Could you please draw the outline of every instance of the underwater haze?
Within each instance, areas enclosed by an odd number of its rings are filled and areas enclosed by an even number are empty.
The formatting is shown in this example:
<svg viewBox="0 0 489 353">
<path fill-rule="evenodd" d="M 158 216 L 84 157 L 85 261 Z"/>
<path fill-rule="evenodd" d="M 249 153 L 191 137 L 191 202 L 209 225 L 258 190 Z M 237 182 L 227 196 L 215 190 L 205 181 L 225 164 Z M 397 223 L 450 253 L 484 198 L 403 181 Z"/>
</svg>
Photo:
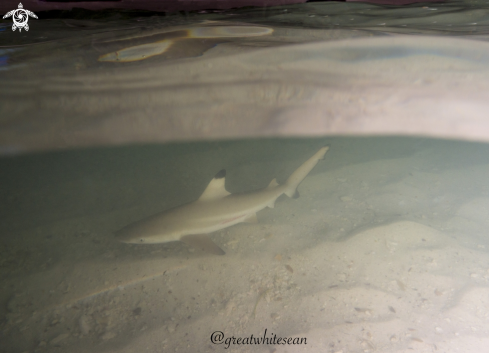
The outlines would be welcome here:
<svg viewBox="0 0 489 353">
<path fill-rule="evenodd" d="M 362 138 L 333 137 L 320 139 L 259 140 L 136 146 L 46 153 L 0 160 L 2 209 L 1 248 L 2 352 L 211 352 L 221 351 L 239 352 L 406 352 L 411 351 L 482 352 L 488 344 L 488 323 L 489 240 L 487 236 L 489 201 L 489 147 L 485 144 L 413 138 L 390 137 Z M 227 169 L 226 189 L 233 194 L 265 188 L 274 177 L 280 184 L 324 143 L 331 148 L 299 187 L 300 198 L 279 197 L 274 207 L 257 212 L 258 223 L 241 223 L 210 234 L 211 239 L 227 253 L 222 256 L 210 254 L 177 241 L 163 244 L 126 244 L 118 241 L 113 232 L 147 216 L 196 200 L 219 169 Z M 221 331 L 228 337 L 263 336 L 266 329 L 268 336 L 307 338 L 307 345 L 229 345 L 211 343 L 211 333 Z"/>
<path fill-rule="evenodd" d="M 489 345 L 489 181 L 489 130 L 487 93 L 489 88 L 488 3 L 481 1 L 453 1 L 397 7 L 361 3 L 317 2 L 269 8 L 255 8 L 151 15 L 125 11 L 75 14 L 29 20 L 30 31 L 13 31 L 11 18 L 0 21 L 0 277 L 0 352 L 24 353 L 195 352 L 325 352 L 329 353 L 386 352 L 484 352 Z M 151 232 L 160 242 L 130 241 L 115 234 L 127 228 Z M 263 197 L 282 186 L 288 190 L 276 200 Z M 207 252 L 209 240 L 226 254 Z M 205 201 L 202 213 L 189 212 Z M 229 217 L 233 207 L 247 210 Z M 206 223 L 207 234 L 194 234 Z M 288 188 L 299 181 L 298 194 Z M 178 211 L 180 224 L 170 223 Z"/>
</svg>

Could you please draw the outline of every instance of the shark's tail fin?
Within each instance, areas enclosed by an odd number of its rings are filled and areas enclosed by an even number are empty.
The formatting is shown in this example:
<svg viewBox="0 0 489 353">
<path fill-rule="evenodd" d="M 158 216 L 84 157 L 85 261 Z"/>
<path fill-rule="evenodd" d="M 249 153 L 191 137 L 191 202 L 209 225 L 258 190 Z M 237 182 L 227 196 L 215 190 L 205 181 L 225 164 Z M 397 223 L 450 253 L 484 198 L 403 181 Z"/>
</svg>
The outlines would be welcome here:
<svg viewBox="0 0 489 353">
<path fill-rule="evenodd" d="M 285 194 L 290 197 L 295 198 L 299 197 L 299 192 L 298 194 L 297 188 L 299 185 L 312 169 L 315 167 L 319 160 L 323 159 L 325 154 L 328 150 L 330 146 L 325 146 L 317 152 L 309 159 L 305 162 L 295 171 L 292 174 L 286 181 L 286 189 Z"/>
</svg>

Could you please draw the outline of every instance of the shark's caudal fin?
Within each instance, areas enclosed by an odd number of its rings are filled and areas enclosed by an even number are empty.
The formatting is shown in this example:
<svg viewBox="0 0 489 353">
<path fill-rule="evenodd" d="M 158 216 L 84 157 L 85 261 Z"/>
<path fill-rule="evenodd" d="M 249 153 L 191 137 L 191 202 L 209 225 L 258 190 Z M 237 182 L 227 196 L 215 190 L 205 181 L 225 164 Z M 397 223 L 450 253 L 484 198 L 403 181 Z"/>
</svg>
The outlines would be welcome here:
<svg viewBox="0 0 489 353">
<path fill-rule="evenodd" d="M 325 154 L 328 150 L 330 146 L 325 146 L 317 152 L 309 159 L 305 162 L 295 171 L 292 174 L 287 180 L 285 184 L 286 188 L 285 194 L 290 197 L 295 198 L 299 197 L 299 192 L 298 194 L 297 188 L 302 181 L 314 167 L 315 167 L 319 160 L 323 159 Z"/>
</svg>

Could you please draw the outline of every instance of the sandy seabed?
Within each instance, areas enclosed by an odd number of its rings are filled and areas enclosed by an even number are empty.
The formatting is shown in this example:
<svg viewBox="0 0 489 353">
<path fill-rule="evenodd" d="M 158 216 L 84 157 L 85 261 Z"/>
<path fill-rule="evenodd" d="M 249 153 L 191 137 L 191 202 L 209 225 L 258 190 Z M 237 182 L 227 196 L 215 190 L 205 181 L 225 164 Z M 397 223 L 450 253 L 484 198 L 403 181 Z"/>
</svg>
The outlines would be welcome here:
<svg viewBox="0 0 489 353">
<path fill-rule="evenodd" d="M 179 243 L 145 246 L 122 244 L 115 241 L 111 232 L 141 217 L 196 198 L 217 169 L 227 167 L 229 191 L 251 190 L 265 186 L 274 175 L 281 182 L 324 141 L 313 140 L 216 143 L 207 148 L 154 146 L 138 152 L 76 152 L 72 155 L 21 157 L 22 161 L 4 160 L 4 178 L 14 186 L 1 190 L 7 201 L 18 206 L 8 212 L 10 226 L 2 229 L 1 258 L 2 299 L 1 352 L 370 352 L 484 352 L 489 345 L 489 243 L 487 235 L 489 204 L 489 160 L 488 145 L 419 139 L 357 139 L 337 138 L 324 140 L 332 146 L 326 157 L 300 185 L 300 199 L 280 198 L 274 208 L 258 212 L 259 224 L 240 224 L 211 235 L 226 252 L 225 256 L 208 255 Z M 307 344 L 273 345 L 212 344 L 211 333 L 221 330 L 226 338 L 262 337 L 266 329 L 267 337 L 306 338 Z M 26 183 L 25 167 L 35 164 L 38 178 L 52 181 L 46 184 Z M 54 166 L 77 166 L 80 170 L 58 169 Z M 13 180 L 26 186 L 21 191 Z M 8 178 L 9 168 L 18 167 Z"/>
</svg>

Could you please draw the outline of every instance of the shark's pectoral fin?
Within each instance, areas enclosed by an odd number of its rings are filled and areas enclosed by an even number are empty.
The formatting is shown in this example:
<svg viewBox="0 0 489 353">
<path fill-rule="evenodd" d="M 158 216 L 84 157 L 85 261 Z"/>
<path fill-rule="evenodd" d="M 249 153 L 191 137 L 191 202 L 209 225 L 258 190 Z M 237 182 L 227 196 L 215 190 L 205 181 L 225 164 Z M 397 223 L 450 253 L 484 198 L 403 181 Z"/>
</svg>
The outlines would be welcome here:
<svg viewBox="0 0 489 353">
<path fill-rule="evenodd" d="M 258 221 L 256 213 L 252 213 L 254 214 L 251 214 L 247 217 L 245 218 L 243 222 L 248 223 L 258 223 Z"/>
<path fill-rule="evenodd" d="M 222 249 L 213 242 L 208 235 L 204 234 L 196 234 L 194 235 L 188 235 L 181 237 L 181 241 L 193 247 L 198 248 L 206 252 L 211 253 L 217 255 L 223 255 L 226 253 Z"/>
<path fill-rule="evenodd" d="M 274 208 L 275 202 L 276 200 L 275 199 L 271 201 L 271 202 L 266 206 L 270 208 Z"/>
</svg>

